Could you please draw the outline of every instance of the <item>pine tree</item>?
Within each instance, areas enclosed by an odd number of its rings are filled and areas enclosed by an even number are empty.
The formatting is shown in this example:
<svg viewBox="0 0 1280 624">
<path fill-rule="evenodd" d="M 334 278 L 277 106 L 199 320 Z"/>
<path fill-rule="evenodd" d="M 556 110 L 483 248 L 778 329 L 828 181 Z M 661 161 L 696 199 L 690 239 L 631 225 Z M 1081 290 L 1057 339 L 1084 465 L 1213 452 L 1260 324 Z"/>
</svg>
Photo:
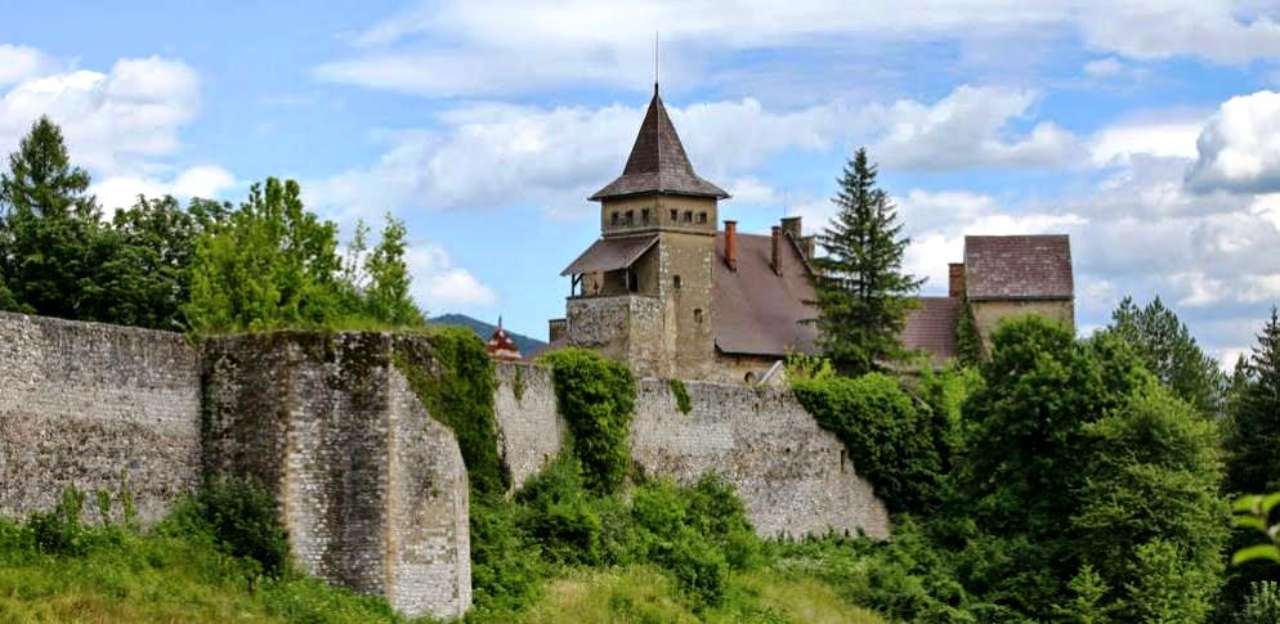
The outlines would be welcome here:
<svg viewBox="0 0 1280 624">
<path fill-rule="evenodd" d="M 4 275 L 10 296 L 21 309 L 45 315 L 92 320 L 107 320 L 102 309 L 109 299 L 103 286 L 111 281 L 101 274 L 109 264 L 113 241 L 103 234 L 104 230 L 94 198 L 87 193 L 91 178 L 84 170 L 71 164 L 60 129 L 46 117 L 40 117 L 21 141 L 18 151 L 9 156 L 9 172 L 0 174 L 0 274 Z"/>
<path fill-rule="evenodd" d="M 817 271 L 815 303 L 819 313 L 816 323 L 820 333 L 820 345 L 839 371 L 846 374 L 860 374 L 877 369 L 884 362 L 902 358 L 906 354 L 898 340 L 907 313 L 915 303 L 913 296 L 923 281 L 901 271 L 902 258 L 910 239 L 901 236 L 902 225 L 897 222 L 895 207 L 885 192 L 876 186 L 877 167 L 868 161 L 865 149 L 859 149 L 845 167 L 834 202 L 839 210 L 818 238 L 826 255 L 815 259 Z"/>
<path fill-rule="evenodd" d="M 1217 415 L 1221 409 L 1227 381 L 1217 361 L 1203 352 L 1185 324 L 1157 296 L 1147 306 L 1140 308 L 1127 296 L 1113 312 L 1111 325 L 1106 329 L 1130 345 L 1160 382 L 1205 415 Z"/>
</svg>

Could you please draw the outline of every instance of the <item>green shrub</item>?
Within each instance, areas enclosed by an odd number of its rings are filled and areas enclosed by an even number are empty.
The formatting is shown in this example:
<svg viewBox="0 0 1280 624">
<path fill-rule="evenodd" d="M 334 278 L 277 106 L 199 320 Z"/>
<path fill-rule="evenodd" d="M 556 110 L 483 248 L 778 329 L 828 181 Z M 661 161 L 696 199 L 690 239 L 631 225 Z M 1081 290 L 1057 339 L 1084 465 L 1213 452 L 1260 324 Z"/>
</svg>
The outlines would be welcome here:
<svg viewBox="0 0 1280 624">
<path fill-rule="evenodd" d="M 207 481 L 170 527 L 179 527 L 178 532 L 190 535 L 206 531 L 218 546 L 231 555 L 257 562 L 263 574 L 269 577 L 278 577 L 285 572 L 289 559 L 287 535 L 278 518 L 275 500 L 271 493 L 254 481 L 240 478 L 220 477 Z"/>
<path fill-rule="evenodd" d="M 677 403 L 677 407 L 682 414 L 687 414 L 692 410 L 691 400 L 686 387 L 682 380 L 673 378 L 668 381 L 669 387 Z"/>
<path fill-rule="evenodd" d="M 543 357 L 552 366 L 559 408 L 566 420 L 573 437 L 572 447 L 581 461 L 588 487 L 600 493 L 614 492 L 624 481 L 630 465 L 629 432 L 634 405 L 635 383 L 630 371 L 622 364 L 588 350 L 572 348 L 555 351 Z"/>
<path fill-rule="evenodd" d="M 431 416 L 451 429 L 457 438 L 467 471 L 471 491 L 477 494 L 505 493 L 510 483 L 510 474 L 498 454 L 497 422 L 493 404 L 496 381 L 493 362 L 488 356 L 484 343 L 471 329 L 453 326 L 431 327 L 425 335 L 425 343 L 421 334 L 396 339 L 394 363 Z"/>
<path fill-rule="evenodd" d="M 939 436 L 930 413 L 920 411 L 896 379 L 883 374 L 873 373 L 856 378 L 842 377 L 799 379 L 792 382 L 795 395 L 823 428 L 833 432 L 845 445 L 858 472 L 870 480 L 879 496 L 894 511 L 929 509 L 940 497 L 944 473 L 937 442 Z"/>
<path fill-rule="evenodd" d="M 1234 620 L 1235 624 L 1274 624 L 1280 621 L 1280 584 L 1273 581 L 1260 581 L 1250 585 L 1242 608 L 1236 615 Z"/>
<path fill-rule="evenodd" d="M 74 487 L 70 487 L 64 490 L 58 504 L 49 512 L 36 512 L 31 515 L 28 522 L 35 545 L 39 551 L 50 554 L 75 556 L 85 554 L 90 547 L 92 532 L 82 525 L 82 513 L 85 495 Z"/>
</svg>

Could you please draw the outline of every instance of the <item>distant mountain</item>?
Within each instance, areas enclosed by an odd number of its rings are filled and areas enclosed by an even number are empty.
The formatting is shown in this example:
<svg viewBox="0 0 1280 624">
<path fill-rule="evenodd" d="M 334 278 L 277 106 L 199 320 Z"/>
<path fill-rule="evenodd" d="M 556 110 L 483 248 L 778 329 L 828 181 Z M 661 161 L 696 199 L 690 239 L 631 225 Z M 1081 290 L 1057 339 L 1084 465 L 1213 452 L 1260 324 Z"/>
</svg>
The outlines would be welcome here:
<svg viewBox="0 0 1280 624">
<path fill-rule="evenodd" d="M 445 314 L 429 319 L 429 324 L 455 325 L 469 327 L 479 335 L 481 339 L 487 341 L 491 336 L 498 326 L 461 314 Z M 507 330 L 509 334 L 517 345 L 522 355 L 527 356 L 546 346 L 547 343 L 518 333 Z"/>
</svg>

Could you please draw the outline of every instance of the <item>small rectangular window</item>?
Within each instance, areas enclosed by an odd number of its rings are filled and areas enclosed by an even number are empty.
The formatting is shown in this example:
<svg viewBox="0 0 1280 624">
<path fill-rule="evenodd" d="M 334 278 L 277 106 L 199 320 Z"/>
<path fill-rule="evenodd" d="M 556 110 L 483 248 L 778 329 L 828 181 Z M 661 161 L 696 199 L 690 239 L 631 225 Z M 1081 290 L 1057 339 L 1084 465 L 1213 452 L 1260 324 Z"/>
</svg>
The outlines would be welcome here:
<svg viewBox="0 0 1280 624">
<path fill-rule="evenodd" d="M 619 222 L 619 215 L 616 211 L 611 214 L 611 224 L 616 226 Z"/>
<path fill-rule="evenodd" d="M 634 225 L 634 211 L 630 210 L 626 212 L 625 225 Z"/>
<path fill-rule="evenodd" d="M 707 223 L 707 214 L 704 212 L 700 212 L 698 216 L 698 223 L 703 224 Z"/>
<path fill-rule="evenodd" d="M 686 222 L 692 222 L 692 211 L 685 211 L 683 215 L 683 221 Z"/>
<path fill-rule="evenodd" d="M 648 224 L 650 220 L 650 211 L 647 209 L 643 209 L 641 213 L 642 223 L 644 224 Z"/>
<path fill-rule="evenodd" d="M 670 222 L 678 222 L 678 209 L 670 209 Z"/>
</svg>

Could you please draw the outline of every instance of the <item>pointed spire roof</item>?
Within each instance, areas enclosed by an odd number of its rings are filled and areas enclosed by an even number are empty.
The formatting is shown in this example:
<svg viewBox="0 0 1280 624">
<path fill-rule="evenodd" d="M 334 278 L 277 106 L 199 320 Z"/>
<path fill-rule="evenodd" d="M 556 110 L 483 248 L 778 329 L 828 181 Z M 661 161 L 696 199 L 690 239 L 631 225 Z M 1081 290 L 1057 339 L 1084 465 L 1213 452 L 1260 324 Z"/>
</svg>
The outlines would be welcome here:
<svg viewBox="0 0 1280 624">
<path fill-rule="evenodd" d="M 661 99 L 656 82 L 654 93 L 622 175 L 589 198 L 594 201 L 636 194 L 655 192 L 724 199 L 730 197 L 724 190 L 696 175 Z"/>
</svg>

